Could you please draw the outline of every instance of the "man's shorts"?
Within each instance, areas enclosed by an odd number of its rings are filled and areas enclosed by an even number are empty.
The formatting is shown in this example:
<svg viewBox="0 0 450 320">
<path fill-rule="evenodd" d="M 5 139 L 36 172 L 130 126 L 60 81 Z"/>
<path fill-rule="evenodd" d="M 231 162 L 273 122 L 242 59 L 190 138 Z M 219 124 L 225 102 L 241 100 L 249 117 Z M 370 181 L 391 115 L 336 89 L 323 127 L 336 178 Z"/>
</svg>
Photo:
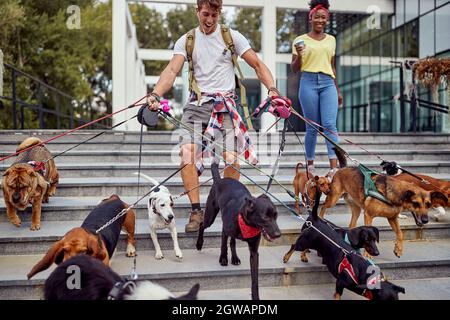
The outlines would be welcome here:
<svg viewBox="0 0 450 320">
<path fill-rule="evenodd" d="M 210 120 L 213 107 L 213 100 L 200 105 L 194 104 L 188 104 L 184 106 L 181 122 L 185 125 L 195 129 L 195 134 L 190 130 L 183 127 L 177 130 L 179 137 L 179 142 L 180 146 L 187 144 L 195 144 L 201 149 L 203 142 L 203 137 L 199 135 L 200 131 L 203 134 Z M 215 142 L 220 145 L 221 142 L 225 143 L 225 147 L 227 151 L 237 151 L 237 139 L 234 133 L 234 126 L 229 113 L 225 113 L 221 130 L 222 140 L 219 134 L 215 138 Z M 221 148 L 215 145 L 217 153 L 221 154 Z M 207 144 L 207 140 L 204 142 Z"/>
</svg>

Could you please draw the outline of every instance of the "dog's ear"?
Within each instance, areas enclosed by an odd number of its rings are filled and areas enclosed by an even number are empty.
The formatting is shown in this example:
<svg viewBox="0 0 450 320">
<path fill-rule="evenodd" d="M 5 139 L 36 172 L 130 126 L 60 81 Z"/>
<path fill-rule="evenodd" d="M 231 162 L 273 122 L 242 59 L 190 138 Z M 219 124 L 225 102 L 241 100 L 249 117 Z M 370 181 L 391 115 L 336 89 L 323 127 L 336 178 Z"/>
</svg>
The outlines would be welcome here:
<svg viewBox="0 0 450 320">
<path fill-rule="evenodd" d="M 254 204 L 255 200 L 253 198 L 245 197 L 244 202 L 245 200 L 245 203 L 243 209 L 243 213 L 245 216 L 246 217 L 251 214 L 253 213 L 254 209 Z"/>
<path fill-rule="evenodd" d="M 59 263 L 62 261 L 63 257 L 63 247 L 64 245 L 63 240 L 60 240 L 52 245 L 52 246 L 48 251 L 44 257 L 37 263 L 27 275 L 28 280 L 36 274 L 48 268 L 55 262 L 55 263 Z"/>
<path fill-rule="evenodd" d="M 87 244 L 88 254 L 103 261 L 106 257 L 105 251 L 103 246 L 103 242 L 101 239 L 100 234 L 98 237 L 93 235 L 89 235 L 89 236 Z"/>
<path fill-rule="evenodd" d="M 189 292 L 184 295 L 180 296 L 177 298 L 174 299 L 178 300 L 197 300 L 198 298 L 198 294 L 200 285 L 197 282 L 189 291 Z"/>
<path fill-rule="evenodd" d="M 437 203 L 441 203 L 441 206 L 446 206 L 448 202 L 448 200 L 447 196 L 442 193 L 443 192 L 437 191 L 432 191 L 430 194 L 431 199 L 432 203 L 437 202 Z M 442 200 L 442 204 L 441 202 Z"/>
<path fill-rule="evenodd" d="M 368 226 L 368 228 L 370 228 L 375 233 L 376 237 L 376 240 L 378 244 L 379 242 L 379 229 L 376 227 L 372 226 Z"/>
<path fill-rule="evenodd" d="M 405 294 L 406 290 L 405 292 L 405 288 L 398 286 L 394 284 L 392 284 L 394 290 L 401 293 Z"/>
<path fill-rule="evenodd" d="M 408 190 L 402 195 L 401 200 L 403 202 L 410 202 L 412 201 L 412 197 L 416 194 L 415 192 L 411 190 Z"/>
<path fill-rule="evenodd" d="M 360 228 L 355 228 L 347 231 L 348 237 L 349 242 L 352 247 L 356 247 L 359 245 L 359 241 L 361 233 L 365 231 Z"/>
<path fill-rule="evenodd" d="M 316 182 L 319 181 L 320 177 L 316 175 L 314 178 L 314 179 Z"/>
</svg>

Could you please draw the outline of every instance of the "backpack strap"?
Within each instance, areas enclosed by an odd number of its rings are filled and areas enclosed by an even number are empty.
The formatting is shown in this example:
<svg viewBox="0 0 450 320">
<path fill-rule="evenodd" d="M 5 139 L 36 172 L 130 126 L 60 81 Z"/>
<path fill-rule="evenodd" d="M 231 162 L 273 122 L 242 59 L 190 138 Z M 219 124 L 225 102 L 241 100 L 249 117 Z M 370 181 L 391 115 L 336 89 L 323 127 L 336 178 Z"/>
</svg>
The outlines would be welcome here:
<svg viewBox="0 0 450 320">
<path fill-rule="evenodd" d="M 194 77 L 194 72 L 193 61 L 192 57 L 195 41 L 195 28 L 190 30 L 187 34 L 186 39 L 186 48 L 187 58 L 189 66 L 189 90 L 194 92 L 197 96 L 198 100 L 198 106 L 200 102 L 201 92 Z"/>
<path fill-rule="evenodd" d="M 249 111 L 247 101 L 246 94 L 246 90 L 241 81 L 245 79 L 237 61 L 237 55 L 235 51 L 235 47 L 232 39 L 230 30 L 226 25 L 220 24 L 222 37 L 225 43 L 229 51 L 230 49 L 233 65 L 238 71 L 238 76 L 236 73 L 236 81 L 240 90 L 240 98 L 242 107 L 243 107 L 245 119 L 247 123 L 248 130 L 252 130 L 253 128 Z"/>
</svg>

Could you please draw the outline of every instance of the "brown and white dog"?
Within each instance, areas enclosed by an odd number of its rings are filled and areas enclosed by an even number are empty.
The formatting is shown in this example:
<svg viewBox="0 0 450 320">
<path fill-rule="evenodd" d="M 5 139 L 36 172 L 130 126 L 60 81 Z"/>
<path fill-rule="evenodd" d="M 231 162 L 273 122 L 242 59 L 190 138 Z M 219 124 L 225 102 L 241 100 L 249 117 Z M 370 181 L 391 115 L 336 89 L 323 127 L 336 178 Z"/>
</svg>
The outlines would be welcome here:
<svg viewBox="0 0 450 320">
<path fill-rule="evenodd" d="M 49 150 L 43 145 L 41 140 L 35 137 L 31 137 L 24 140 L 19 146 L 16 151 L 17 152 L 24 150 L 30 147 L 36 146 L 19 154 L 17 158 L 11 166 L 6 171 L 3 175 L 2 185 L 7 214 L 9 221 L 17 227 L 21 227 L 21 221 L 17 214 L 17 210 L 25 210 L 30 203 L 32 206 L 32 217 L 31 230 L 39 230 L 40 228 L 42 203 L 47 203 L 50 197 L 55 194 L 57 185 L 59 180 L 59 175 L 55 163 Z"/>
<path fill-rule="evenodd" d="M 405 173 L 401 173 L 401 174 L 394 176 L 394 178 L 402 181 L 406 181 L 414 184 L 426 190 L 431 191 L 439 191 L 444 193 L 447 197 L 447 202 L 445 199 L 438 197 L 432 198 L 432 206 L 438 213 L 434 215 L 437 220 L 445 215 L 445 208 L 450 207 L 450 181 L 443 180 L 434 178 L 423 174 L 414 174 L 425 180 L 429 182 L 429 184 L 425 183 L 410 175 Z"/>
<path fill-rule="evenodd" d="M 334 176 L 330 191 L 320 212 L 320 217 L 323 218 L 326 210 L 331 207 L 335 206 L 340 197 L 344 195 L 344 199 L 350 207 L 352 212 L 352 216 L 350 224 L 350 228 L 355 228 L 362 209 L 364 210 L 364 221 L 366 226 L 371 226 L 372 222 L 375 217 L 383 217 L 387 218 L 389 223 L 396 234 L 396 242 L 394 250 L 394 254 L 398 257 L 402 256 L 403 248 L 403 235 L 398 220 L 399 214 L 403 211 L 410 211 L 415 219 L 416 223 L 419 227 L 428 222 L 428 210 L 432 207 L 432 202 L 438 199 L 447 202 L 447 198 L 443 193 L 436 191 L 427 191 L 410 182 L 398 180 L 394 177 L 387 176 L 383 174 L 377 175 L 373 175 L 371 178 L 379 192 L 386 198 L 389 204 L 370 196 L 366 197 L 364 190 L 364 177 L 358 167 L 346 167 L 346 161 L 344 155 L 339 150 L 335 150 L 337 155 L 342 169 L 338 170 Z"/>
<path fill-rule="evenodd" d="M 114 252 L 122 229 L 127 233 L 127 243 L 126 256 L 131 257 L 136 255 L 134 234 L 135 232 L 135 213 L 133 209 L 129 209 L 126 213 L 110 225 L 96 234 L 96 230 L 103 226 L 124 209 L 130 206 L 124 202 L 116 195 L 112 195 L 108 199 L 104 199 L 98 206 L 93 209 L 82 223 L 81 227 L 74 228 L 67 232 L 62 239 L 53 244 L 46 254 L 32 269 L 27 275 L 28 280 L 36 274 L 48 268 L 54 263 L 59 264 L 76 255 L 81 254 L 86 254 L 98 259 L 108 266 L 109 262 Z"/>
<path fill-rule="evenodd" d="M 312 179 L 309 179 L 306 171 L 299 171 L 299 168 L 303 166 L 302 163 L 298 163 L 296 167 L 296 173 L 293 181 L 294 191 L 296 197 L 295 204 L 295 208 L 298 213 L 300 213 L 300 210 L 298 198 L 300 193 L 301 193 L 303 203 L 313 202 L 315 198 L 316 188 L 316 185 L 321 192 L 327 195 L 330 191 L 330 183 L 327 177 L 316 176 Z"/>
</svg>

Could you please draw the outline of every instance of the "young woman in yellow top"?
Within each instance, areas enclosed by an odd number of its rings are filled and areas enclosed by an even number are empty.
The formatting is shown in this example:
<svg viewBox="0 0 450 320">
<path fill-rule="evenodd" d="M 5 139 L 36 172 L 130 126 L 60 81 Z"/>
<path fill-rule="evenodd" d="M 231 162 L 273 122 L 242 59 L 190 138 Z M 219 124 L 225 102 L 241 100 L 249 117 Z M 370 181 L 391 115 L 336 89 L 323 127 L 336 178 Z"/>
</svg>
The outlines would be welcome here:
<svg viewBox="0 0 450 320">
<path fill-rule="evenodd" d="M 339 90 L 336 78 L 335 60 L 336 42 L 335 38 L 331 35 L 325 33 L 324 30 L 329 18 L 329 0 L 313 0 L 309 3 L 311 8 L 309 18 L 311 29 L 309 33 L 299 36 L 295 39 L 292 48 L 293 52 L 291 67 L 294 72 L 301 72 L 301 77 L 299 89 L 299 98 L 304 116 L 320 124 L 327 129 L 335 133 L 337 132 L 336 126 L 338 107 L 342 102 L 342 97 Z M 306 130 L 305 142 L 308 165 L 308 172 L 311 177 L 316 176 L 314 165 L 315 153 L 315 149 L 317 141 L 317 132 L 307 123 Z M 337 170 L 337 159 L 332 144 L 326 141 L 330 166 L 330 170 L 328 174 L 330 181 Z M 338 136 L 326 130 L 324 132 L 329 138 L 338 143 Z"/>
</svg>

